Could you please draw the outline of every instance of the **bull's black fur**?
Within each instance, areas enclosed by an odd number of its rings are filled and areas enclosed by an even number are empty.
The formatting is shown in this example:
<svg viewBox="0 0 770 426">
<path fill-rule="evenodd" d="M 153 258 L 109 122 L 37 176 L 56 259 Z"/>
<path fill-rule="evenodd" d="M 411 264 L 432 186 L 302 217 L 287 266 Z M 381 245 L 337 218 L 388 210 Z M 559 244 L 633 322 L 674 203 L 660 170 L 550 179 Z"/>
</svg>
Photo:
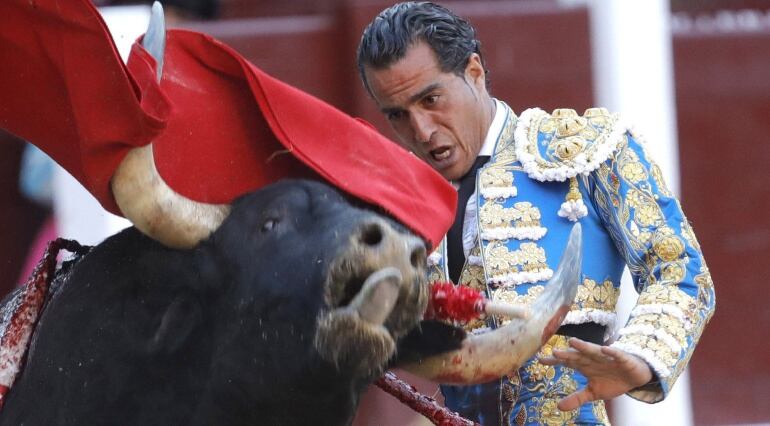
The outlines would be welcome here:
<svg viewBox="0 0 770 426">
<path fill-rule="evenodd" d="M 337 192 L 320 183 L 289 180 L 236 200 L 231 214 L 213 236 L 190 251 L 169 250 L 131 228 L 107 239 L 79 261 L 46 307 L 33 338 L 26 365 L 8 395 L 0 415 L 0 425 L 199 425 L 346 424 L 352 421 L 360 390 L 375 377 L 355 377 L 342 366 L 336 368 L 319 358 L 312 346 L 316 317 L 324 302 L 322 283 L 327 267 L 360 216 L 371 213 L 352 208 Z"/>
</svg>

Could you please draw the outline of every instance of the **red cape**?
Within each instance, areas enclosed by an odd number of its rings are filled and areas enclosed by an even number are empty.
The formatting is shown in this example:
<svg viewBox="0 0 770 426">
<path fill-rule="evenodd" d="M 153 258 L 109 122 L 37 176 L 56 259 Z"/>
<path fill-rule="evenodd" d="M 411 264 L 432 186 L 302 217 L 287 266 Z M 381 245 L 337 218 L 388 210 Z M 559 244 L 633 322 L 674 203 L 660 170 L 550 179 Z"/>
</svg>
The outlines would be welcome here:
<svg viewBox="0 0 770 426">
<path fill-rule="evenodd" d="M 78 179 L 108 211 L 120 214 L 108 184 L 118 164 L 130 149 L 152 142 L 158 172 L 174 191 L 196 201 L 227 204 L 240 195 L 285 177 L 306 177 L 318 175 L 341 190 L 368 203 L 378 206 L 435 245 L 440 241 L 454 219 L 456 192 L 437 172 L 368 126 L 323 102 L 264 73 L 227 46 L 206 35 L 189 31 L 168 31 L 161 84 L 155 80 L 154 61 L 139 45 L 134 45 L 127 67 L 122 63 L 104 22 L 89 0 L 1 0 L 0 11 L 4 21 L 0 31 L 0 126 L 37 145 Z"/>
</svg>

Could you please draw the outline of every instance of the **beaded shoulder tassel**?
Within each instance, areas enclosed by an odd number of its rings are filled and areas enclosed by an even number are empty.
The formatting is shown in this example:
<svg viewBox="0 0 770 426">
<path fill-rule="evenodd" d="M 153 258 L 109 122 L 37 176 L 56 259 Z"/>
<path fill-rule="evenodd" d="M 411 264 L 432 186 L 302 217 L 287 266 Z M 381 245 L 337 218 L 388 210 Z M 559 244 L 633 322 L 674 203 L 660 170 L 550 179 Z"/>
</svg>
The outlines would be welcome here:
<svg viewBox="0 0 770 426">
<path fill-rule="evenodd" d="M 576 222 L 581 218 L 587 215 L 587 208 L 584 203 L 578 185 L 576 177 L 569 178 L 569 190 L 565 198 L 565 202 L 561 204 L 558 214 L 561 217 L 567 218 L 571 221 Z"/>
</svg>

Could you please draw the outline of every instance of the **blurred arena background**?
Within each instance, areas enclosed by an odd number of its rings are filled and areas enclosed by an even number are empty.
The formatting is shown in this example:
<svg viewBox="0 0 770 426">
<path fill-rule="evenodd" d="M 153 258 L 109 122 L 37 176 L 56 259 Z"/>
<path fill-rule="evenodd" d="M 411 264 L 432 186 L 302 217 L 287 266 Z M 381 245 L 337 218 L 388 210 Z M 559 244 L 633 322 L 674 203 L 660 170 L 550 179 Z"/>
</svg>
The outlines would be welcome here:
<svg viewBox="0 0 770 426">
<path fill-rule="evenodd" d="M 658 424 L 714 425 L 770 423 L 770 320 L 765 279 L 770 276 L 770 220 L 765 216 L 770 210 L 770 0 L 645 0 L 643 8 L 654 13 L 629 20 L 628 0 L 492 0 L 441 2 L 476 25 L 490 72 L 491 92 L 518 112 L 530 107 L 583 109 L 596 105 L 620 111 L 649 136 L 661 134 L 666 143 L 659 148 L 663 164 L 700 241 L 716 286 L 718 307 L 690 363 L 689 385 L 678 383 L 683 393 L 671 407 L 658 412 L 648 407 L 630 408 L 622 402 L 610 407 L 615 425 Z M 229 44 L 265 71 L 377 126 L 385 135 L 393 136 L 359 82 L 355 62 L 355 50 L 363 27 L 392 0 L 176 0 L 165 2 L 171 25 L 205 32 Z M 26 279 L 31 259 L 39 258 L 35 241 L 58 233 L 93 243 L 124 224 L 93 208 L 86 213 L 85 201 L 66 201 L 76 185 L 51 178 L 47 196 L 33 197 L 21 187 L 25 143 L 0 130 L 0 290 L 3 294 Z M 427 424 L 406 408 L 374 388 L 368 392 L 355 424 L 388 425 Z M 131 36 L 116 36 L 116 42 L 128 45 L 142 31 L 148 3 L 96 1 L 113 26 L 129 22 Z M 408 377 L 424 392 L 438 397 L 435 387 Z M 81 216 L 79 228 L 95 232 L 91 237 L 67 229 Z M 659 77 L 646 74 L 646 65 L 656 61 Z M 635 100 L 650 91 L 662 93 L 657 97 Z M 628 33 L 637 32 L 634 40 L 625 41 Z M 663 43 L 649 51 L 648 44 Z M 108 223 L 99 229 L 95 222 Z"/>
</svg>

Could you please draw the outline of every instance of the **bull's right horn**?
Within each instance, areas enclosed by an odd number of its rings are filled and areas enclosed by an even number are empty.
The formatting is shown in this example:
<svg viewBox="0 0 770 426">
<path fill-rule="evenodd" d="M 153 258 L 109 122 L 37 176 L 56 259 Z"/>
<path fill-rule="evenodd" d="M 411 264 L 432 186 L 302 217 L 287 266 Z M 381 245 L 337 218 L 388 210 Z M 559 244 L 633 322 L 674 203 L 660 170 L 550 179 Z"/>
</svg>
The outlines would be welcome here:
<svg viewBox="0 0 770 426">
<path fill-rule="evenodd" d="M 541 295 L 535 300 L 530 308 L 531 315 L 527 320 L 516 318 L 506 325 L 488 333 L 467 336 L 460 349 L 429 357 L 418 362 L 401 366 L 406 370 L 435 382 L 447 384 L 470 384 L 483 383 L 499 378 L 517 369 L 536 353 L 541 346 L 555 333 L 566 315 L 576 295 L 581 271 L 582 257 L 581 227 L 579 223 L 574 225 L 565 250 L 556 272 Z"/>
<path fill-rule="evenodd" d="M 124 216 L 146 235 L 172 248 L 191 248 L 218 228 L 231 209 L 229 205 L 201 203 L 189 199 L 173 191 L 160 176 L 154 162 L 152 144 L 132 149 L 123 160 L 112 177 L 111 186 L 114 198 Z M 160 81 L 165 47 L 165 26 L 163 12 L 160 2 L 153 3 L 149 25 L 143 40 L 143 46 L 157 62 L 157 76 Z"/>
</svg>

